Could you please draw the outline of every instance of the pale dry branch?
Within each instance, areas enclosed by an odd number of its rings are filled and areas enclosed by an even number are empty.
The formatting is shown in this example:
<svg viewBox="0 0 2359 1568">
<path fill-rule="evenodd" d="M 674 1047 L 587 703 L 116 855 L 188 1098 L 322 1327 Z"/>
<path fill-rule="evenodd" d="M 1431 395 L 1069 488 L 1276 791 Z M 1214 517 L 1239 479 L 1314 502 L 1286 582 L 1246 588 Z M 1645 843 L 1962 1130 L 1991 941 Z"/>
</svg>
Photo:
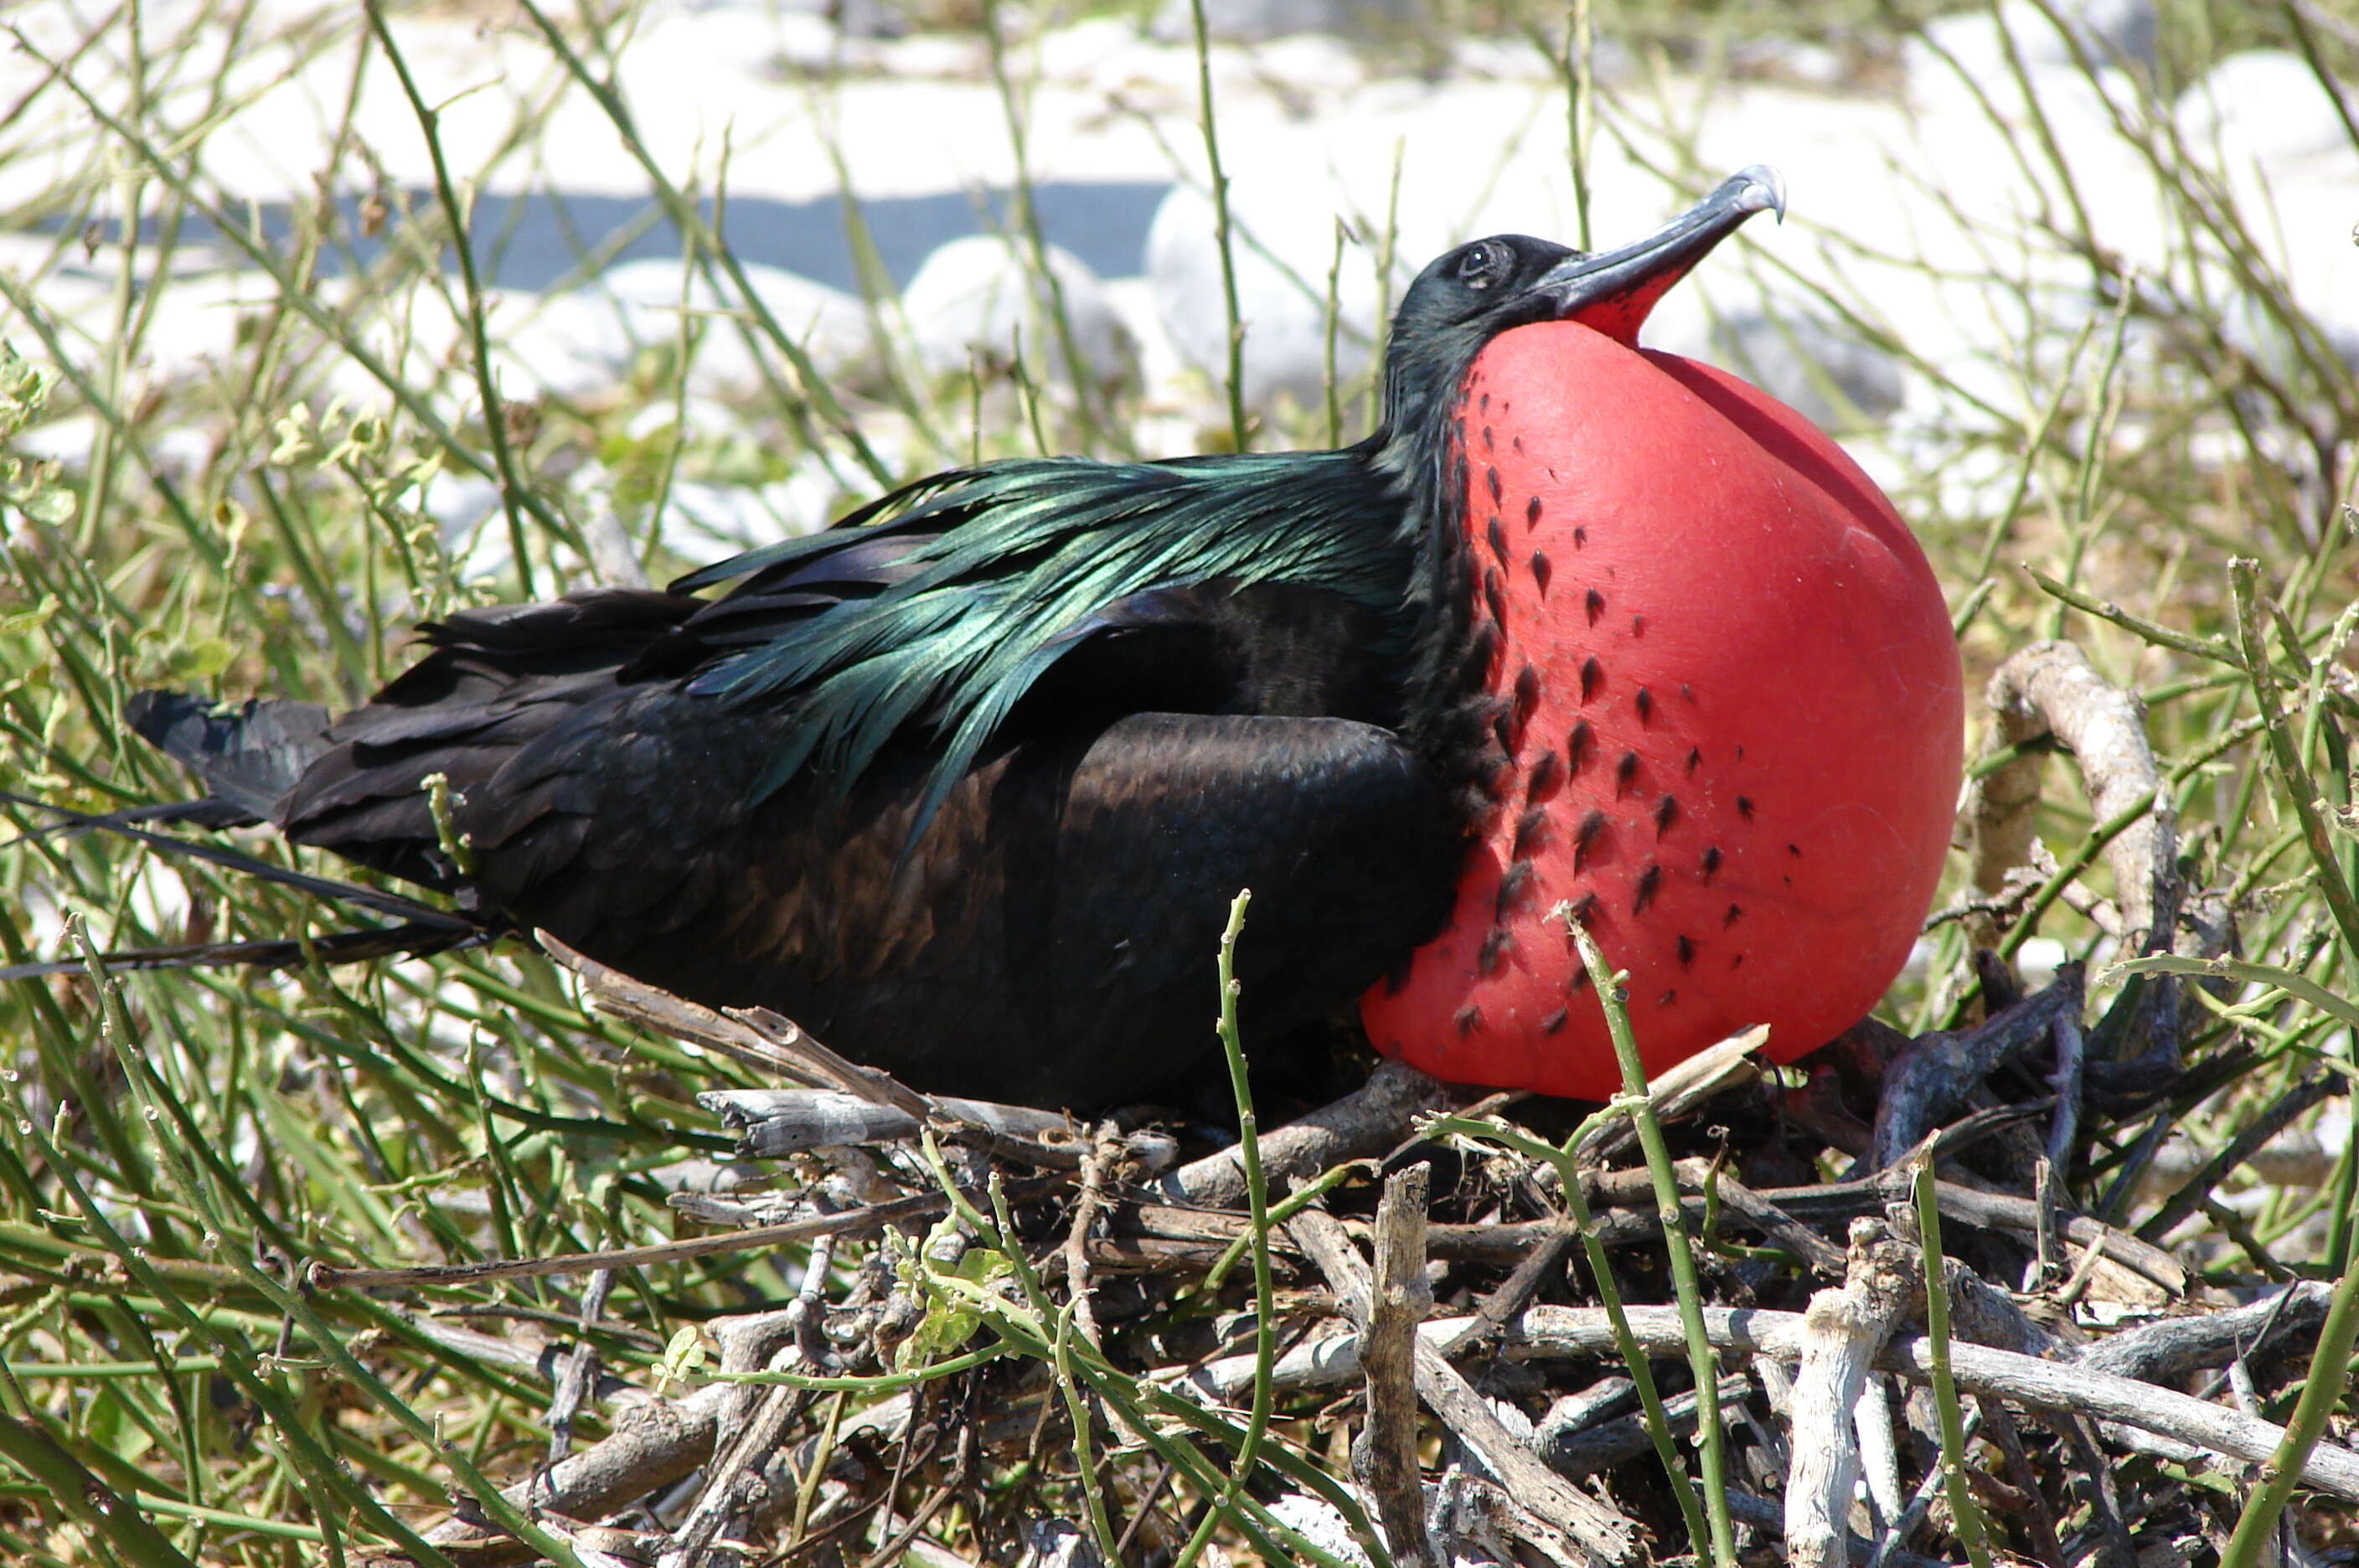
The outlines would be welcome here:
<svg viewBox="0 0 2359 1568">
<path fill-rule="evenodd" d="M 1291 1123 L 1259 1136 L 1260 1160 L 1273 1187 L 1355 1159 L 1385 1152 L 1412 1133 L 1420 1116 L 1458 1106 L 1475 1097 L 1472 1092 L 1442 1083 L 1401 1062 L 1380 1062 L 1363 1087 Z M 1234 1146 L 1187 1164 L 1163 1179 L 1163 1194 L 1173 1202 L 1217 1208 L 1241 1206 L 1246 1194 L 1241 1156 Z"/>
<path fill-rule="evenodd" d="M 1507 1430 L 1489 1404 L 1443 1356 L 1431 1323 L 1420 1328 L 1413 1361 L 1417 1394 L 1503 1487 L 1515 1508 L 1518 1535 L 1529 1544 L 1560 1563 L 1625 1564 L 1635 1562 L 1639 1541 L 1633 1522 L 1577 1489 L 1548 1467 L 1524 1441 Z M 1288 1227 L 1355 1317 L 1364 1320 L 1373 1299 L 1373 1282 L 1367 1265 L 1342 1225 L 1323 1211 L 1313 1207 L 1288 1221 Z M 1350 1377 L 1359 1375 L 1356 1332 Z"/>
<path fill-rule="evenodd" d="M 1784 1521 L 1788 1560 L 1796 1568 L 1841 1568 L 1848 1531 L 1846 1522 L 1861 1461 L 1854 1427 L 1871 1365 L 1896 1326 L 1921 1296 L 1923 1286 L 1916 1253 L 1878 1221 L 1864 1218 L 1854 1222 L 1845 1282 L 1815 1293 L 1803 1316 L 1789 1408 L 1789 1465 Z"/>
<path fill-rule="evenodd" d="M 1429 1535 L 1418 1451 L 1417 1398 L 1414 1369 L 1418 1326 L 1431 1312 L 1432 1293 L 1425 1273 L 1429 1167 L 1420 1162 L 1388 1177 L 1380 1203 L 1375 1229 L 1375 1276 L 1366 1323 L 1364 1360 L 1367 1418 L 1352 1453 L 1354 1474 L 1375 1504 L 1378 1519 L 1397 1562 L 1408 1568 L 1440 1568 L 1442 1560 Z"/>
<path fill-rule="evenodd" d="M 2167 951 L 2179 901 L 2175 813 L 2145 730 L 2143 707 L 2135 694 L 2106 682 L 2076 643 L 2058 640 L 2033 644 L 2008 658 L 1988 681 L 1984 697 L 1995 722 L 1986 742 L 1986 756 L 2013 747 L 2023 753 L 1969 787 L 1962 809 L 1973 847 L 1973 884 L 1986 896 L 2002 892 L 2008 871 L 2030 863 L 2042 762 L 2038 745 L 2051 738 L 2074 757 L 2095 820 L 2105 822 L 2147 802 L 2152 808 L 2116 836 L 2106 851 L 2114 877 L 2125 950 L 2145 951 L 2157 940 Z M 1987 946 L 1990 931 L 1975 932 Z"/>
<path fill-rule="evenodd" d="M 2282 1428 L 2167 1388 L 2071 1364 L 1960 1342 L 1951 1347 L 1952 1372 L 1962 1391 L 2011 1399 L 2033 1408 L 2083 1414 L 2193 1445 L 2210 1453 L 2253 1464 L 2267 1463 L 2284 1436 Z M 1508 1356 L 1538 1360 L 1617 1355 L 1610 1323 L 1603 1310 L 1535 1306 L 1501 1326 L 1501 1345 Z M 1789 1363 L 1799 1360 L 1802 1315 L 1790 1312 L 1709 1307 L 1703 1314 L 1714 1348 Z M 1334 1386 L 1358 1377 L 1358 1335 L 1347 1331 L 1299 1346 L 1277 1362 L 1275 1379 L 1284 1387 Z M 2337 1496 L 2359 1500 L 2359 1452 L 2322 1442 L 2312 1451 L 2302 1475 L 2308 1485 Z M 1642 1347 L 1656 1355 L 1679 1355 L 1686 1351 L 1676 1309 L 1667 1306 L 1627 1307 L 1630 1328 Z M 1223 1357 L 1169 1379 L 1213 1399 L 1231 1399 L 1252 1377 L 1251 1357 Z M 1874 1365 L 1921 1384 L 1931 1380 L 1930 1343 L 1919 1335 L 1892 1339 Z M 1463 1331 L 1469 1318 L 1429 1320 L 1420 1335 L 1438 1349 Z"/>
</svg>

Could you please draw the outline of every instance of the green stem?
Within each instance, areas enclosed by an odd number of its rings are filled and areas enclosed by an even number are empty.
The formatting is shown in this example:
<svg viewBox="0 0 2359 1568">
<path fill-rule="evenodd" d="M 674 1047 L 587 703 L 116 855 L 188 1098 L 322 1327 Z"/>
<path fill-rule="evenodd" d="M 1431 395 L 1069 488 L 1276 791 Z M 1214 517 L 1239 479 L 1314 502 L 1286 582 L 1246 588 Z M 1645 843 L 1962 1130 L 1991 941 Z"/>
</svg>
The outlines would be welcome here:
<svg viewBox="0 0 2359 1568">
<path fill-rule="evenodd" d="M 1228 180 L 1223 169 L 1216 129 L 1214 97 L 1210 64 L 1210 46 L 1203 0 L 1191 0 L 1190 8 L 1199 78 L 1201 117 L 1210 172 L 1210 188 L 1214 211 L 1216 245 L 1220 255 L 1227 333 L 1226 389 L 1234 448 L 1241 453 L 1247 449 L 1247 424 L 1243 394 L 1243 346 L 1246 329 L 1241 314 L 1234 264 Z"/>
<path fill-rule="evenodd" d="M 1623 1079 L 1624 1094 L 1616 1101 L 1631 1114 L 1652 1181 L 1698 1400 L 1700 1449 L 1703 1494 L 1713 1563 L 1720 1568 L 1734 1568 L 1735 1548 L 1726 1494 L 1724 1439 L 1718 1398 L 1720 1381 L 1716 1357 L 1703 1322 L 1701 1295 L 1671 1160 L 1647 1090 L 1645 1072 L 1628 1021 L 1623 988 L 1627 975 L 1610 970 L 1603 954 L 1585 928 L 1569 917 L 1566 923 L 1602 1004 Z"/>
<path fill-rule="evenodd" d="M 1206 1515 L 1178 1560 L 1174 1568 L 1190 1568 L 1210 1541 L 1212 1530 L 1224 1512 L 1234 1508 L 1254 1467 L 1270 1422 L 1274 1403 L 1273 1372 L 1277 1351 L 1273 1276 L 1269 1243 L 1271 1224 L 1266 1180 L 1258 1146 L 1257 1122 L 1237 1019 L 1237 999 L 1242 988 L 1234 976 L 1234 951 L 1252 897 L 1250 889 L 1241 889 L 1234 899 L 1219 946 L 1217 965 L 1220 1002 L 1218 1027 L 1238 1116 L 1240 1157 L 1248 1194 L 1256 1310 L 1256 1363 L 1253 1398 L 1245 1434 L 1238 1446 L 1222 1506 Z M 1201 27 L 1201 8 L 1198 0 L 1198 26 Z"/>
<path fill-rule="evenodd" d="M 411 74 L 405 57 L 386 26 L 379 3 L 364 6 L 368 26 L 378 39 L 419 125 L 428 149 L 439 202 L 443 209 L 456 254 L 466 306 L 473 369 L 487 439 L 498 475 L 498 485 L 521 596 L 534 598 L 532 571 L 519 501 L 524 490 L 509 443 L 506 414 L 493 372 L 484 295 L 473 249 L 471 225 L 449 171 L 440 136 L 440 111 L 426 103 Z"/>
<path fill-rule="evenodd" d="M 2263 1472 L 2263 1484 L 2249 1496 L 2221 1559 L 2220 1568 L 2255 1568 L 2297 1486 L 2308 1455 L 2323 1434 L 2333 1409 L 2350 1390 L 2354 1344 L 2359 1344 L 2359 1263 L 2347 1264 L 2332 1295 L 2301 1393 L 2281 1444 Z"/>
<path fill-rule="evenodd" d="M 2269 752 L 2319 873 L 2320 886 L 2352 959 L 2359 961 L 2359 908 L 2316 803 L 2321 796 L 2297 749 L 2282 708 L 2277 681 L 2259 617 L 2256 560 L 2240 557 L 2230 560 L 2229 573 L 2246 668 L 2259 711 L 2267 728 Z"/>
<path fill-rule="evenodd" d="M 1919 1162 L 1913 1182 L 1926 1283 L 1928 1338 L 1930 1345 L 1932 1390 L 1939 1415 L 1941 1442 L 1941 1467 L 1959 1539 L 1974 1568 L 1992 1568 L 1981 1514 L 1965 1478 L 1964 1426 L 1951 1364 L 1950 1318 L 1937 1191 L 1930 1160 Z"/>
</svg>

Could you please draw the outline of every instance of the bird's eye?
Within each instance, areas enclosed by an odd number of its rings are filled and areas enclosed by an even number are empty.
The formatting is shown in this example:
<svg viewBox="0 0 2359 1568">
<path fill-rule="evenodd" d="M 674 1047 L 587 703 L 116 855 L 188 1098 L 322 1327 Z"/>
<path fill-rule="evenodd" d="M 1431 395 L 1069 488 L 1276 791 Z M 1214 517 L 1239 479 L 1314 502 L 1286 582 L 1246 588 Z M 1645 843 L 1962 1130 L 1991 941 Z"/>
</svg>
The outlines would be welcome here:
<svg viewBox="0 0 2359 1568">
<path fill-rule="evenodd" d="M 1471 289 L 1486 289 L 1495 282 L 1505 271 L 1507 259 L 1506 247 L 1491 242 L 1482 242 L 1468 247 L 1461 256 L 1457 269 L 1458 279 Z"/>
</svg>

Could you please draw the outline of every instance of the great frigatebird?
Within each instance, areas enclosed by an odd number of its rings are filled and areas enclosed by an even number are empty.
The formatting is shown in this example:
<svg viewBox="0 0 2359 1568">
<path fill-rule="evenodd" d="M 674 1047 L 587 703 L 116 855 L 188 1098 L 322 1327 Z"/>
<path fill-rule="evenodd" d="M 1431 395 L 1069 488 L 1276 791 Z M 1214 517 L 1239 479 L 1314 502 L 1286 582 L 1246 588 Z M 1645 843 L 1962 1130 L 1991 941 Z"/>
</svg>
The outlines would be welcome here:
<svg viewBox="0 0 2359 1568">
<path fill-rule="evenodd" d="M 1628 345 L 1655 299 L 1749 214 L 1782 204 L 1773 175 L 1748 169 L 1647 240 L 1596 256 L 1516 234 L 1460 245 L 1423 269 L 1392 322 L 1377 430 L 1345 449 L 1116 463 L 1052 458 L 982 463 L 911 483 L 817 534 L 753 550 L 653 592 L 614 588 L 453 615 L 421 630 L 430 652 L 353 713 L 278 702 L 219 712 L 183 695 L 148 693 L 133 711 L 139 731 L 202 774 L 219 803 L 364 865 L 436 888 L 692 999 L 777 1008 L 844 1052 L 937 1092 L 1083 1105 L 1140 1098 L 1213 1049 L 1211 953 L 1232 895 L 1257 895 L 1239 964 L 1249 1033 L 1271 1040 L 1360 996 L 1376 1044 L 1455 1077 L 1593 1094 L 1606 1087 L 1562 920 L 1599 920 L 1651 1003 L 1660 967 L 1714 966 L 1640 1018 L 1652 1058 L 1675 1057 L 1756 1007 L 1726 959 L 1777 973 L 1798 861 L 1899 850 L 1832 891 L 1841 904 L 1878 878 L 1898 890 L 1834 921 L 1846 957 L 1786 1051 L 1814 1045 L 1874 1003 L 1930 896 L 1949 802 L 1940 796 L 1928 863 L 1924 779 L 1954 789 L 1956 663 L 1930 575 L 1880 495 L 1816 431 L 1767 423 L 1759 394 Z M 1946 659 L 1951 706 L 1903 735 L 1905 788 L 1853 789 L 1866 814 L 1899 822 L 1891 845 L 1827 830 L 1841 802 L 1799 801 L 1776 729 L 1793 721 L 1743 668 L 1776 657 L 1783 622 L 1850 615 L 1854 663 L 1937 687 Z M 1720 605 L 1679 619 L 1677 550 L 1780 527 L 1749 485 L 1808 525 L 1905 559 L 1897 583 L 1918 624 L 1894 632 L 1881 599 L 1838 609 L 1767 574 L 1734 650 L 1645 685 L 1645 670 L 1709 637 Z M 1830 641 L 1802 637 L 1784 684 L 1807 693 Z M 1736 430 L 1727 451 L 1689 451 L 1699 418 Z M 1855 755 L 1819 766 L 1820 789 L 1879 768 Z M 1655 513 L 1687 515 L 1689 537 L 1646 539 Z M 423 781 L 439 774 L 449 792 L 440 829 Z M 1829 700 L 1856 702 L 1860 681 L 1845 670 Z"/>
</svg>

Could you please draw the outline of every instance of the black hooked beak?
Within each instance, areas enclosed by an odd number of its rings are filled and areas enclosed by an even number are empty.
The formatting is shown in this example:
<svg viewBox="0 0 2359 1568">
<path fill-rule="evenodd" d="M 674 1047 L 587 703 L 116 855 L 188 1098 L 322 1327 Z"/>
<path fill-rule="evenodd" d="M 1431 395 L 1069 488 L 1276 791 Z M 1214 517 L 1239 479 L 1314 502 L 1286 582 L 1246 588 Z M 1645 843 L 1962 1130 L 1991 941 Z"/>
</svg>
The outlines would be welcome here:
<svg viewBox="0 0 2359 1568">
<path fill-rule="evenodd" d="M 1776 212 L 1782 223 L 1786 206 L 1782 181 L 1769 167 L 1756 164 L 1733 175 L 1687 212 L 1645 239 L 1615 250 L 1569 256 L 1529 286 L 1530 292 L 1548 302 L 1551 319 L 1575 321 L 1634 347 L 1637 332 L 1658 299 L 1712 249 L 1749 217 L 1765 210 Z"/>
</svg>

